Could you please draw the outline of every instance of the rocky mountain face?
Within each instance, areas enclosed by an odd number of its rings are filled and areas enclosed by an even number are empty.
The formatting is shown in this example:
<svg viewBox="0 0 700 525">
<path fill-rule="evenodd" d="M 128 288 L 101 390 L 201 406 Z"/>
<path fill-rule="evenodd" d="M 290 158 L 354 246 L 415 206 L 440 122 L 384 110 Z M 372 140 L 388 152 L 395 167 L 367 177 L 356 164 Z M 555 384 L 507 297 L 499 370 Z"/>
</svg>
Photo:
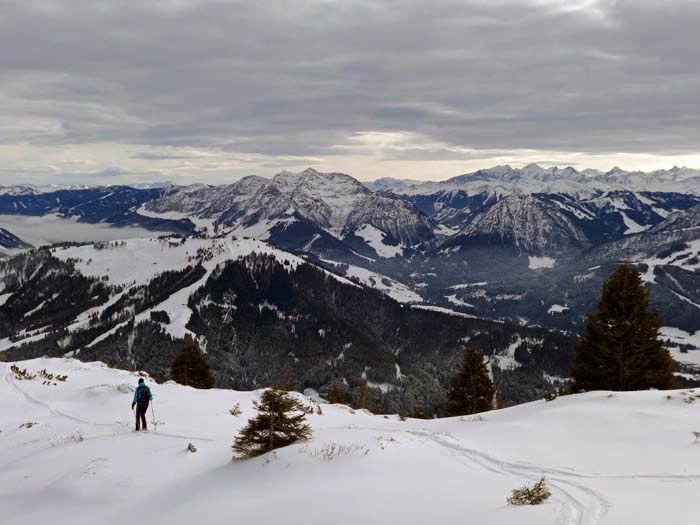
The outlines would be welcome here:
<svg viewBox="0 0 700 525">
<path fill-rule="evenodd" d="M 663 221 L 650 230 L 650 233 L 689 231 L 700 228 L 700 206 L 695 206 L 693 207 L 681 212 L 676 212 L 670 215 Z"/>
<path fill-rule="evenodd" d="M 409 201 L 395 194 L 380 192 L 374 193 L 348 175 L 336 173 L 322 174 L 310 168 L 301 173 L 282 172 L 271 179 L 247 177 L 229 186 L 172 189 L 159 199 L 148 203 L 144 208 L 151 213 L 183 213 L 210 220 L 215 231 L 269 240 L 288 249 L 303 250 L 315 246 L 319 254 L 326 254 L 329 250 L 350 255 L 356 250 L 374 257 L 389 257 L 433 237 L 434 224 Z"/>
<path fill-rule="evenodd" d="M 512 244 L 517 249 L 526 253 L 554 253 L 569 246 L 584 248 L 591 244 L 585 233 L 576 223 L 570 212 L 561 208 L 546 198 L 538 195 L 528 195 L 514 194 L 504 198 L 492 206 L 472 216 L 468 223 L 457 235 L 455 242 L 462 236 L 473 239 L 482 237 L 499 239 L 504 243 Z"/>
</svg>

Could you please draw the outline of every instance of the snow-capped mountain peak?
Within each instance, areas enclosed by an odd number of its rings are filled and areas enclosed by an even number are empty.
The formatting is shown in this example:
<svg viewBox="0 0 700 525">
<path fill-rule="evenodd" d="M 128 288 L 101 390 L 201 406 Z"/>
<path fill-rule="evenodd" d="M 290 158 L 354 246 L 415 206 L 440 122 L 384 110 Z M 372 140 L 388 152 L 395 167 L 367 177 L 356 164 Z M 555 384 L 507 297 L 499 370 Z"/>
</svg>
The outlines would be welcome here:
<svg viewBox="0 0 700 525">
<path fill-rule="evenodd" d="M 269 179 L 253 176 L 242 179 L 231 185 L 222 187 L 172 188 L 162 198 L 147 204 L 143 213 L 170 214 L 177 213 L 211 221 L 217 230 L 240 236 L 247 236 L 272 241 L 284 232 L 283 246 L 292 249 L 313 249 L 313 244 L 324 238 L 338 249 L 341 243 L 350 243 L 344 248 L 350 252 L 369 250 L 368 255 L 386 256 L 401 251 L 394 248 L 383 250 L 382 245 L 406 248 L 432 237 L 433 223 L 404 197 L 380 192 L 374 193 L 357 180 L 343 173 L 321 173 L 311 167 L 299 173 L 283 171 Z M 358 230 L 367 233 L 367 225 L 379 230 L 369 240 L 357 234 Z M 364 243 L 363 249 L 356 242 Z"/>
</svg>

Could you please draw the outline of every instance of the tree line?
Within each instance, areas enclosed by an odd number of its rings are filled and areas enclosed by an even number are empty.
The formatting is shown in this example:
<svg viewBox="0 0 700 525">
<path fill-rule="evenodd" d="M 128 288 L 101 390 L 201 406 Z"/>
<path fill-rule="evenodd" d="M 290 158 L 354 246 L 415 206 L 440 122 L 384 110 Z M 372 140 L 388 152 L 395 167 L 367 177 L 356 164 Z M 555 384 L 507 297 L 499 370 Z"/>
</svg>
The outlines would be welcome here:
<svg viewBox="0 0 700 525">
<path fill-rule="evenodd" d="M 585 332 L 576 340 L 569 393 L 602 390 L 624 391 L 650 389 L 668 389 L 674 386 L 674 362 L 660 338 L 661 319 L 657 311 L 650 307 L 649 294 L 637 269 L 628 262 L 620 265 L 605 282 L 596 310 L 587 315 Z M 290 369 L 286 368 L 277 384 L 263 393 L 260 401 L 254 404 L 258 414 L 248 422 L 234 442 L 233 449 L 242 456 L 255 456 L 309 437 L 312 430 L 305 421 L 307 410 L 300 401 L 290 396 L 287 392 L 295 388 Z M 448 416 L 462 416 L 486 412 L 494 408 L 496 392 L 487 364 L 475 344 L 467 343 L 462 358 L 449 384 L 445 410 Z M 214 379 L 208 364 L 196 342 L 189 335 L 175 357 L 171 369 L 171 378 L 181 384 L 199 388 L 213 388 Z M 330 386 L 327 397 L 329 403 L 347 403 L 348 395 L 344 386 L 336 383 Z M 368 382 L 363 379 L 359 394 L 352 404 L 357 408 L 371 409 Z M 419 407 L 415 407 L 411 417 L 430 417 Z"/>
</svg>

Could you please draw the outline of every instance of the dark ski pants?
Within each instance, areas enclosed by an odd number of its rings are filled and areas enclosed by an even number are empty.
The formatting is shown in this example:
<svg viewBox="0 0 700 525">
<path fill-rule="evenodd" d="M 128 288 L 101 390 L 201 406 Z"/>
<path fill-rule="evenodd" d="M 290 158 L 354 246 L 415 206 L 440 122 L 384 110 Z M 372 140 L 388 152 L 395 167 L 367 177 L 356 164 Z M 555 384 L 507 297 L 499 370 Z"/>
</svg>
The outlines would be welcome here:
<svg viewBox="0 0 700 525">
<path fill-rule="evenodd" d="M 136 429 L 137 431 L 143 428 L 143 430 L 147 430 L 146 414 L 149 404 L 148 402 L 143 403 L 139 402 L 136 406 Z"/>
</svg>

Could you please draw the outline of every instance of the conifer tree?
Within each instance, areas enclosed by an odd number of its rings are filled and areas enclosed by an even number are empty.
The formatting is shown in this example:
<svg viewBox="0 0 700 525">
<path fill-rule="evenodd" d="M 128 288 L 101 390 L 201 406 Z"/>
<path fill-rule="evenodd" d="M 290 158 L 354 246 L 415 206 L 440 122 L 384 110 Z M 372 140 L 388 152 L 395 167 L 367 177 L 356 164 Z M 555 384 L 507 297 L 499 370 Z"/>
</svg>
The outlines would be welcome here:
<svg viewBox="0 0 700 525">
<path fill-rule="evenodd" d="M 345 404 L 347 396 L 347 391 L 345 387 L 341 384 L 337 383 L 333 383 L 330 387 L 328 391 L 328 402 L 332 404 Z"/>
<path fill-rule="evenodd" d="M 369 410 L 370 404 L 370 395 L 368 381 L 364 378 L 362 378 L 356 398 L 354 405 L 354 408 L 358 409 L 362 409 Z"/>
<path fill-rule="evenodd" d="M 171 378 L 178 383 L 200 389 L 208 389 L 214 387 L 214 380 L 209 366 L 197 344 L 188 334 L 182 346 L 178 351 L 171 365 Z"/>
<path fill-rule="evenodd" d="M 274 385 L 275 389 L 284 391 L 288 392 L 296 390 L 296 386 L 293 379 L 293 374 L 291 366 L 287 365 L 282 371 L 278 380 Z"/>
<path fill-rule="evenodd" d="M 235 452 L 247 457 L 255 457 L 279 448 L 290 445 L 297 441 L 309 438 L 312 432 L 306 421 L 306 412 L 302 404 L 287 393 L 273 388 L 265 391 L 262 395 L 260 402 L 254 402 L 258 415 L 248 421 L 247 425 L 241 430 L 232 447 Z"/>
<path fill-rule="evenodd" d="M 493 383 L 490 378 L 482 355 L 472 343 L 465 348 L 463 359 L 457 374 L 451 380 L 447 394 L 447 412 L 449 416 L 468 415 L 491 410 L 493 406 L 493 401 L 495 390 Z"/>
<path fill-rule="evenodd" d="M 674 362 L 659 337 L 661 322 L 658 312 L 650 307 L 648 292 L 644 287 L 639 271 L 628 262 L 620 265 L 604 284 L 596 313 L 589 313 L 586 320 L 586 334 L 580 337 L 576 343 L 572 372 L 574 391 L 607 390 L 627 391 L 653 388 L 662 389 L 672 388 L 674 383 Z"/>
<path fill-rule="evenodd" d="M 416 419 L 431 419 L 429 415 L 426 412 L 424 408 L 420 406 L 415 406 L 417 407 L 413 407 L 410 417 Z"/>
</svg>

